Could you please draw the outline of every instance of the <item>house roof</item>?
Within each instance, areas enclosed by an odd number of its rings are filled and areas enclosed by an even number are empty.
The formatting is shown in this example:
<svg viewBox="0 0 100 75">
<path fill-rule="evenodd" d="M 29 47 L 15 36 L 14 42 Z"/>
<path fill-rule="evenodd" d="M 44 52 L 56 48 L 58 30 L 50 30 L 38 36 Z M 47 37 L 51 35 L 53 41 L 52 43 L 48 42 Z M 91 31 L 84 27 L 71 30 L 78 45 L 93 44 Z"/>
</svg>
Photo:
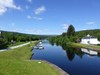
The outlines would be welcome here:
<svg viewBox="0 0 100 75">
<path fill-rule="evenodd" d="M 83 39 L 88 39 L 95 38 L 97 37 L 91 36 L 88 34 L 88 35 L 82 38 Z"/>
</svg>

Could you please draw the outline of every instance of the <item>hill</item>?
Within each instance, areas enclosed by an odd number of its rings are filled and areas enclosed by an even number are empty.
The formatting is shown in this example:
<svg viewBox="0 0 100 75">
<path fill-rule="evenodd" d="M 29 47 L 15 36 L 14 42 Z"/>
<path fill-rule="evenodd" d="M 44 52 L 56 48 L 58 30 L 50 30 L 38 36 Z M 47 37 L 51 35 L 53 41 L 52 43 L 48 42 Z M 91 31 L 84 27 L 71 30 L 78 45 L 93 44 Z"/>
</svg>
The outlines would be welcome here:
<svg viewBox="0 0 100 75">
<path fill-rule="evenodd" d="M 29 41 L 40 40 L 41 38 L 41 36 L 39 36 L 31 34 L 27 34 L 23 33 L 14 32 L 2 31 L 1 29 L 0 34 L 0 49 L 7 48 L 8 46 L 9 45 L 14 44 L 18 42 L 25 42 Z"/>
<path fill-rule="evenodd" d="M 98 38 L 100 41 L 100 29 L 94 29 L 92 30 L 87 30 L 79 31 L 75 32 L 75 35 L 80 38 L 81 38 L 89 34 L 89 35 L 94 36 Z"/>
</svg>

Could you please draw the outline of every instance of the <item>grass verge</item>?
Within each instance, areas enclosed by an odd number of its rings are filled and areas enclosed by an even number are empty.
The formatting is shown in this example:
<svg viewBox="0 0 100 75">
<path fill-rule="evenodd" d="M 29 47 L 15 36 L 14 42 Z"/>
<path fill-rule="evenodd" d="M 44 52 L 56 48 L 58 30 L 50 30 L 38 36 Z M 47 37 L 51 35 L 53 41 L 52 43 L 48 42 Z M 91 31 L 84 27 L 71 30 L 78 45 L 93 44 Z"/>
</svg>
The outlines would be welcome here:
<svg viewBox="0 0 100 75">
<path fill-rule="evenodd" d="M 94 45 L 90 45 L 77 43 L 70 43 L 70 46 L 74 47 L 83 48 L 92 49 L 93 50 L 100 51 L 100 46 Z"/>
<path fill-rule="evenodd" d="M 32 54 L 31 49 L 32 51 L 32 48 L 36 42 L 35 42 L 33 43 L 32 43 L 26 46 L 11 50 L 2 52 L 0 54 L 0 75 L 59 75 L 61 74 L 57 71 L 59 70 L 54 69 L 53 67 L 48 64 L 44 62 L 40 63 L 37 62 L 39 61 L 31 61 L 29 60 Z"/>
</svg>

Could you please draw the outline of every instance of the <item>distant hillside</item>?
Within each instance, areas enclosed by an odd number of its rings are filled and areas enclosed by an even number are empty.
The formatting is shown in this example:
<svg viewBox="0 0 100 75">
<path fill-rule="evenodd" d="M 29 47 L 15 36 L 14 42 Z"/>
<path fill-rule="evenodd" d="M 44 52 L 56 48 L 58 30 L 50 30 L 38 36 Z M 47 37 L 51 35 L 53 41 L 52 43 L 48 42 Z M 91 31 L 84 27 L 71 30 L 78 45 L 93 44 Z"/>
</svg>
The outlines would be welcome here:
<svg viewBox="0 0 100 75">
<path fill-rule="evenodd" d="M 77 37 L 81 38 L 89 34 L 89 35 L 94 36 L 98 38 L 100 41 L 100 29 L 96 29 L 92 30 L 88 30 L 78 31 L 75 33 Z"/>
<path fill-rule="evenodd" d="M 41 38 L 41 37 L 36 35 L 30 34 L 28 34 L 16 32 L 3 31 L 2 31 L 1 29 L 1 35 L 0 36 L 4 37 L 2 38 L 8 41 L 6 42 L 10 42 L 11 40 L 16 41 L 26 41 L 37 40 Z"/>
<path fill-rule="evenodd" d="M 21 33 L 17 32 L 13 32 L 0 30 L 1 31 L 3 36 L 5 37 L 6 36 L 10 36 L 8 35 L 12 36 L 10 35 L 15 36 L 28 36 L 26 37 L 32 36 L 33 37 L 34 35 L 34 38 L 38 38 L 41 39 L 39 38 L 43 39 L 47 38 L 51 36 L 58 36 L 56 35 L 43 35 L 31 34 Z"/>
</svg>

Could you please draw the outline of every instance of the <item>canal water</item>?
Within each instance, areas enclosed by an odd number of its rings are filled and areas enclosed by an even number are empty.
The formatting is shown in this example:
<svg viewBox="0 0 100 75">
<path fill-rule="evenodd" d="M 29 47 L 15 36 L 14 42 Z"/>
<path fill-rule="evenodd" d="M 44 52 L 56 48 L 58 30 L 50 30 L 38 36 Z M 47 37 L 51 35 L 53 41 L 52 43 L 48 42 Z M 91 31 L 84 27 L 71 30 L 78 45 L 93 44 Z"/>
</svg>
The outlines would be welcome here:
<svg viewBox="0 0 100 75">
<path fill-rule="evenodd" d="M 34 59 L 41 60 L 45 60 L 50 62 L 58 66 L 62 69 L 67 72 L 71 75 L 100 75 L 100 54 L 97 52 L 85 49 L 81 48 L 83 49 L 76 48 L 78 49 L 74 48 L 66 48 L 66 50 L 64 50 L 64 48 L 60 46 L 54 45 L 49 44 L 51 43 L 46 42 L 44 43 L 43 44 L 44 49 L 34 49 L 32 52 L 34 53 L 32 57 L 33 61 Z"/>
</svg>

